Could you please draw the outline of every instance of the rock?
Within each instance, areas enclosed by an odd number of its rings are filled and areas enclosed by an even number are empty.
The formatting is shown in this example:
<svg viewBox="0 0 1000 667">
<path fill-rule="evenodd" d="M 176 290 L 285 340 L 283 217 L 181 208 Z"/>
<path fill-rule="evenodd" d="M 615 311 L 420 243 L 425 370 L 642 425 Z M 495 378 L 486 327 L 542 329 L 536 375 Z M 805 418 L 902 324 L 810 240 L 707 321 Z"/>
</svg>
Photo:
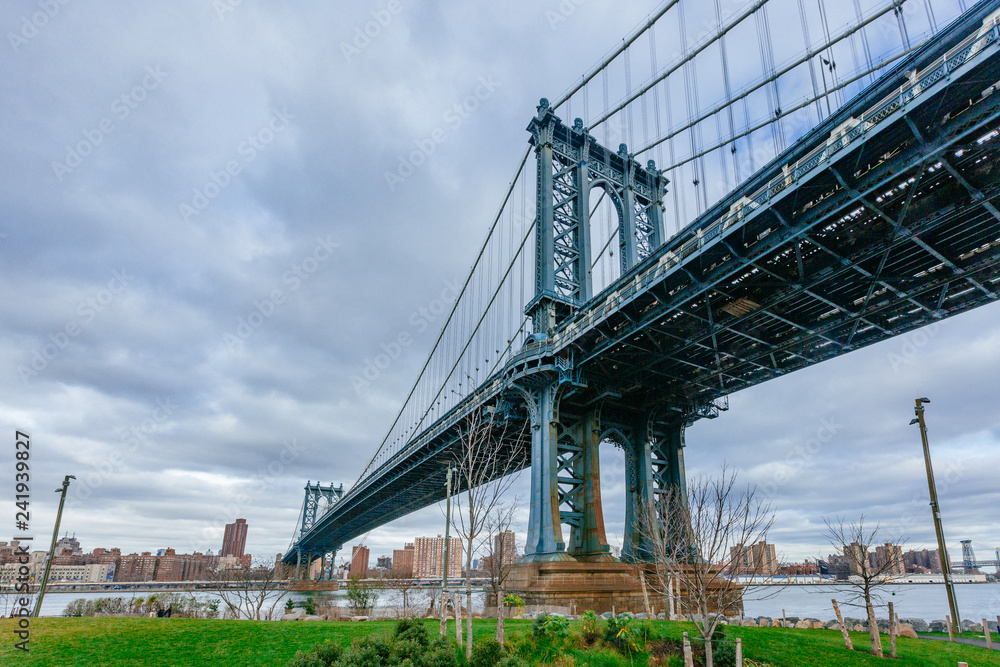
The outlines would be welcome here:
<svg viewBox="0 0 1000 667">
<path fill-rule="evenodd" d="M 977 633 L 982 633 L 984 632 L 982 624 L 976 623 L 972 623 L 969 627 L 967 631 Z M 963 626 L 964 628 L 964 621 Z"/>
<path fill-rule="evenodd" d="M 769 617 L 762 616 L 755 619 L 757 623 L 758 627 L 767 627 L 771 625 L 772 619 Z"/>
<path fill-rule="evenodd" d="M 325 620 L 325 618 L 321 616 L 315 615 L 308 615 L 301 619 L 301 620 L 306 621 L 321 621 Z"/>
<path fill-rule="evenodd" d="M 928 632 L 930 629 L 928 623 L 922 619 L 901 619 L 901 622 L 908 624 L 918 633 L 923 632 Z"/>
<path fill-rule="evenodd" d="M 666 614 L 661 612 L 656 615 L 656 619 L 659 620 L 666 620 Z"/>
<path fill-rule="evenodd" d="M 778 628 L 782 627 L 782 620 L 777 618 L 774 618 L 771 623 L 771 627 L 775 627 Z"/>
<path fill-rule="evenodd" d="M 800 620 L 795 623 L 793 627 L 797 629 L 812 629 L 812 623 L 806 620 Z"/>
<path fill-rule="evenodd" d="M 857 624 L 853 626 L 852 631 L 857 632 L 862 632 L 867 631 L 865 627 L 859 624 Z"/>
<path fill-rule="evenodd" d="M 647 619 L 650 617 L 645 612 L 641 612 L 636 614 L 635 613 L 635 618 L 638 619 Z"/>
<path fill-rule="evenodd" d="M 929 630 L 932 632 L 947 632 L 947 624 L 945 620 L 932 620 L 929 625 Z"/>
<path fill-rule="evenodd" d="M 609 611 L 602 613 L 599 617 L 602 619 L 606 620 L 611 618 L 613 614 Z"/>
<path fill-rule="evenodd" d="M 744 619 L 741 623 L 741 627 L 751 627 L 755 628 L 759 626 L 754 619 L 748 619 Z"/>
<path fill-rule="evenodd" d="M 825 626 L 824 622 L 818 620 L 814 620 L 813 622 L 812 620 L 812 628 L 815 629 L 823 629 L 826 627 Z"/>
<path fill-rule="evenodd" d="M 368 621 L 370 617 L 368 616 L 353 616 L 349 619 L 353 622 L 366 622 Z"/>
<path fill-rule="evenodd" d="M 283 615 L 281 619 L 283 621 L 296 621 L 301 619 L 301 614 L 294 612 L 288 613 Z"/>
<path fill-rule="evenodd" d="M 907 623 L 900 623 L 897 630 L 898 636 L 915 639 L 919 638 L 913 626 Z"/>
<path fill-rule="evenodd" d="M 790 624 L 792 624 L 787 627 L 793 627 L 795 626 L 793 625 L 801 620 L 803 620 L 798 617 L 792 616 L 788 616 L 783 620 L 785 620 Z"/>
<path fill-rule="evenodd" d="M 835 620 L 830 620 L 823 625 L 827 629 L 839 630 L 841 625 Z"/>
</svg>

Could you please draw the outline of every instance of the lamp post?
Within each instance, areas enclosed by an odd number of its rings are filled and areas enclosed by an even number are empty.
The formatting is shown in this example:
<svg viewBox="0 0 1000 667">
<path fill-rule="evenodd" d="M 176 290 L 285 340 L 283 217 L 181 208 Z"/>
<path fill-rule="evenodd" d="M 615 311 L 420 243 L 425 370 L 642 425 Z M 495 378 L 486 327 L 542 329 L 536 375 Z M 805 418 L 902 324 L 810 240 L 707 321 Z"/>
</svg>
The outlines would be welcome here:
<svg viewBox="0 0 1000 667">
<path fill-rule="evenodd" d="M 451 490 L 453 469 L 449 466 L 447 470 L 446 493 L 446 520 L 445 539 L 443 549 L 444 563 L 443 561 L 442 577 L 441 616 L 440 629 L 440 633 L 443 637 L 446 633 L 447 612 L 446 610 L 447 602 L 447 589 L 450 537 L 451 511 Z"/>
<path fill-rule="evenodd" d="M 938 545 L 942 571 L 945 582 L 950 611 L 956 627 L 961 628 L 961 619 L 959 613 L 952 574 L 950 560 L 947 553 L 935 480 L 932 465 L 925 421 L 923 404 L 930 402 L 928 398 L 916 398 L 915 403 L 915 410 L 916 418 L 911 420 L 910 424 L 919 424 L 921 436 L 930 496 L 930 503 Z"/>
<path fill-rule="evenodd" d="M 44 571 L 35 608 L 32 616 L 37 618 L 40 612 L 51 568 L 54 558 L 54 553 L 58 539 L 58 534 L 64 505 L 70 479 L 77 479 L 72 475 L 66 475 L 60 489 L 54 491 L 61 494 L 49 554 Z"/>
</svg>

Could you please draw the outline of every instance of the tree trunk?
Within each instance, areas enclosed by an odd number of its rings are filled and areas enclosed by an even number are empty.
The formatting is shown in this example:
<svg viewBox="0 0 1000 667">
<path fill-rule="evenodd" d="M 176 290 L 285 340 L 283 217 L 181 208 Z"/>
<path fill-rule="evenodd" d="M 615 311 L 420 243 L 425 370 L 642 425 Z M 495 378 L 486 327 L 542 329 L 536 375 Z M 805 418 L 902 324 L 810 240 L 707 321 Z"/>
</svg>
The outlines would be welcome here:
<svg viewBox="0 0 1000 667">
<path fill-rule="evenodd" d="M 440 635 L 445 637 L 446 631 L 447 613 L 446 609 L 447 605 L 447 591 L 443 586 L 441 595 L 440 624 Z"/>
<path fill-rule="evenodd" d="M 456 639 L 459 646 L 462 646 L 463 641 L 462 638 L 461 613 L 461 603 L 460 594 L 457 590 L 454 594 L 453 601 L 455 609 L 456 633 Z"/>
<path fill-rule="evenodd" d="M 497 622 L 496 639 L 502 646 L 504 642 L 504 616 L 503 595 L 502 591 L 498 589 L 497 594 Z"/>
<path fill-rule="evenodd" d="M 871 640 L 871 649 L 873 654 L 879 657 L 884 657 L 878 628 L 874 610 L 870 597 L 866 594 L 866 602 L 868 618 L 869 632 Z"/>
<path fill-rule="evenodd" d="M 713 667 L 713 659 L 712 644 L 711 639 L 705 638 L 705 667 Z"/>
<path fill-rule="evenodd" d="M 834 610 L 835 611 L 839 626 L 841 630 L 847 649 L 853 651 L 853 646 L 846 626 L 838 604 L 835 598 L 832 602 Z"/>
<path fill-rule="evenodd" d="M 466 656 L 467 660 L 471 660 L 473 646 L 472 617 L 472 595 L 471 588 L 467 578 L 466 601 Z"/>
</svg>

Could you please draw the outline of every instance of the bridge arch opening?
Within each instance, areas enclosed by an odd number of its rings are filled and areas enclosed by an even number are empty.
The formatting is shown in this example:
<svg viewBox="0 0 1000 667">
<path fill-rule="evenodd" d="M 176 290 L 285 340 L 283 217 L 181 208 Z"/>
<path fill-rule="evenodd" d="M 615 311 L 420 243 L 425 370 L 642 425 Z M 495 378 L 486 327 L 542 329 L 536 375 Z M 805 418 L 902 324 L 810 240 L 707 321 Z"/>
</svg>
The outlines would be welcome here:
<svg viewBox="0 0 1000 667">
<path fill-rule="evenodd" d="M 591 183 L 589 202 L 590 222 L 591 265 L 590 270 L 592 285 L 592 294 L 597 295 L 621 276 L 619 237 L 618 231 L 621 219 L 619 198 L 613 187 L 600 179 Z"/>
<path fill-rule="evenodd" d="M 624 449 L 612 439 L 604 438 L 598 448 L 600 472 L 601 509 L 605 527 L 605 535 L 612 554 L 620 558 L 624 537 L 626 498 L 628 491 L 627 459 Z"/>
</svg>

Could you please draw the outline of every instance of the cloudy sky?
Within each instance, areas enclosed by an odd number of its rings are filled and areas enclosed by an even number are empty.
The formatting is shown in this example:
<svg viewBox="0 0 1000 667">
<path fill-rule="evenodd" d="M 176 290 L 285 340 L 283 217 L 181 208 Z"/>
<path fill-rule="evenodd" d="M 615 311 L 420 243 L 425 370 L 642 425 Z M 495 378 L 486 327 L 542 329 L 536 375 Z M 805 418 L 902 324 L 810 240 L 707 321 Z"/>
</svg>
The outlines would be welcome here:
<svg viewBox="0 0 1000 667">
<path fill-rule="evenodd" d="M 613 3 L 594 0 L 488 3 L 401 0 L 342 3 L 206 0 L 151 4 L 9 1 L 0 8 L 0 90 L 0 423 L 8 440 L 0 470 L 13 471 L 15 430 L 31 433 L 32 527 L 37 549 L 48 547 L 62 475 L 75 474 L 62 529 L 75 534 L 85 549 L 118 546 L 127 551 L 220 549 L 222 525 L 240 516 L 249 521 L 248 551 L 265 556 L 285 551 L 296 523 L 306 481 L 353 483 L 391 422 L 442 324 L 432 310 L 413 318 L 464 278 L 529 137 L 524 129 L 541 96 L 558 96 L 659 5 L 653 2 Z M 948 538 L 1000 545 L 998 517 L 1000 306 L 990 306 L 732 396 L 728 413 L 688 429 L 686 454 L 689 476 L 714 473 L 725 460 L 768 494 L 778 515 L 772 540 L 789 560 L 823 554 L 822 516 L 868 514 L 919 546 L 933 544 L 918 432 L 908 425 L 915 396 L 931 397 L 928 418 Z M 420 535 L 441 533 L 442 512 L 429 508 L 368 535 L 374 557 Z M 621 542 L 622 458 L 608 445 L 601 453 L 609 537 Z M 369 386 L 357 387 L 349 379 L 402 332 L 413 341 Z M 399 182 L 386 182 L 404 156 L 432 135 L 441 137 L 425 162 Z M 13 530 L 13 474 L 0 477 L 2 540 Z M 478 100 L 474 112 L 454 112 L 470 96 Z"/>
</svg>

